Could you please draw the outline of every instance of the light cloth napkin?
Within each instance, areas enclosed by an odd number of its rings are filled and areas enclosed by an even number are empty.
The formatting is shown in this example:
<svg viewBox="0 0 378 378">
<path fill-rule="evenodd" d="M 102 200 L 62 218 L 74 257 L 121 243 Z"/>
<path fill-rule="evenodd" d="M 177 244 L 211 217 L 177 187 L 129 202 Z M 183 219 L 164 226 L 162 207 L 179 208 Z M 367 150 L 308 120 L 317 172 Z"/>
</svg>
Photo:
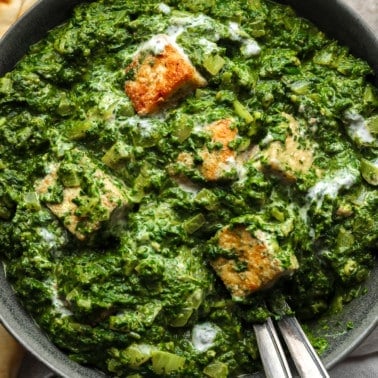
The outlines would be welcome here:
<svg viewBox="0 0 378 378">
<path fill-rule="evenodd" d="M 23 0 L 0 0 L 0 36 L 5 33 L 5 32 L 14 21 L 16 21 L 20 14 Z"/>
<path fill-rule="evenodd" d="M 0 0 L 0 37 L 7 31 L 10 26 L 30 8 L 37 0 Z"/>
<path fill-rule="evenodd" d="M 364 341 L 363 343 L 352 352 L 349 355 L 346 359 L 335 366 L 330 372 L 331 378 L 378 378 L 378 326 Z"/>
</svg>

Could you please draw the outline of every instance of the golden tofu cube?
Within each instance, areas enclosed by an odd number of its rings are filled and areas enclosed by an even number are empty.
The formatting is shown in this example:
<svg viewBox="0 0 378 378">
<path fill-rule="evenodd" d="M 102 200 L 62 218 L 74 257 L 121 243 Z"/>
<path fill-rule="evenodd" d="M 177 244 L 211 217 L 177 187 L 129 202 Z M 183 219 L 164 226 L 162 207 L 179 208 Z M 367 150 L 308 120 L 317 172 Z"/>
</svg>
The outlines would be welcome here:
<svg viewBox="0 0 378 378">
<path fill-rule="evenodd" d="M 314 158 L 313 153 L 314 155 L 313 149 L 306 146 L 301 146 L 300 142 L 298 141 L 300 137 L 299 132 L 299 126 L 297 121 L 291 116 L 287 114 L 283 114 L 289 122 L 289 127 L 291 131 L 292 135 L 287 136 L 284 144 L 278 141 L 272 142 L 262 153 L 265 161 L 262 168 L 265 171 L 273 173 L 282 178 L 286 181 L 291 182 L 296 181 L 297 175 L 301 173 L 304 174 L 308 172 L 312 166 Z"/>
<path fill-rule="evenodd" d="M 231 119 L 223 119 L 214 122 L 206 126 L 204 130 L 211 134 L 211 138 L 213 142 L 220 143 L 221 147 L 218 149 L 214 149 L 210 151 L 206 148 L 200 152 L 200 155 L 203 160 L 201 168 L 201 173 L 207 181 L 216 181 L 222 178 L 225 172 L 229 171 L 233 166 L 235 164 L 236 152 L 229 147 L 229 143 L 237 138 L 237 131 L 236 127 L 232 128 L 231 127 L 233 120 Z"/>
<path fill-rule="evenodd" d="M 101 223 L 105 220 L 109 220 L 113 212 L 117 209 L 122 211 L 127 207 L 129 200 L 127 192 L 120 182 L 96 167 L 88 158 L 84 157 L 81 162 L 82 165 L 92 171 L 92 177 L 97 189 L 97 193 L 91 197 L 87 197 L 80 186 L 64 187 L 62 199 L 61 203 L 49 202 L 46 205 L 56 217 L 62 221 L 67 230 L 77 237 L 81 241 L 101 227 Z M 55 186 L 58 180 L 59 164 L 54 164 L 48 174 L 42 179 L 36 183 L 36 191 L 40 196 L 48 193 L 49 189 Z M 80 204 L 87 200 L 93 201 L 95 208 L 92 214 L 86 212 L 82 213 Z"/>
<path fill-rule="evenodd" d="M 132 70 L 135 74 L 133 79 L 126 82 L 125 86 L 125 90 L 131 101 L 136 112 L 140 115 L 147 115 L 159 111 L 162 106 L 176 101 L 185 96 L 196 88 L 205 86 L 207 82 L 197 71 L 183 51 L 165 35 L 157 35 L 147 42 L 147 46 L 143 46 L 137 54 L 130 66 L 125 70 L 129 71 Z"/>
<path fill-rule="evenodd" d="M 233 228 L 227 227 L 220 230 L 217 235 L 218 239 L 218 245 L 223 249 L 232 252 L 236 256 L 233 258 L 219 257 L 210 263 L 227 288 L 235 300 L 241 300 L 250 294 L 257 291 L 271 287 L 280 277 L 290 274 L 299 267 L 295 255 L 289 252 L 285 254 L 276 253 L 278 246 L 275 242 L 274 238 L 270 238 L 268 234 L 262 231 L 255 232 L 254 236 L 243 226 L 237 226 Z"/>
</svg>

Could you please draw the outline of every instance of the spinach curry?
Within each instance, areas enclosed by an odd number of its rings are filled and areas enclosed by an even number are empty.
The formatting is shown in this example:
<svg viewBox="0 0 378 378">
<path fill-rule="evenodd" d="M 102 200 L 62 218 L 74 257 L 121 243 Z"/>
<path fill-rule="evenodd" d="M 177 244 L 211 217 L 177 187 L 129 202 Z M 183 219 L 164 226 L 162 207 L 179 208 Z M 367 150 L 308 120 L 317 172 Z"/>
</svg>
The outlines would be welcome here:
<svg viewBox="0 0 378 378">
<path fill-rule="evenodd" d="M 252 323 L 282 315 L 281 304 L 284 298 L 303 322 L 330 311 L 340 311 L 345 303 L 362 293 L 361 285 L 372 267 L 378 232 L 378 153 L 378 90 L 368 81 L 373 70 L 286 6 L 263 0 L 233 1 L 218 0 L 152 1 L 100 0 L 79 5 L 69 21 L 51 31 L 44 40 L 34 45 L 13 71 L 0 78 L 0 244 L 7 275 L 21 301 L 49 337 L 74 360 L 116 376 L 225 377 L 254 372 L 260 368 Z"/>
</svg>

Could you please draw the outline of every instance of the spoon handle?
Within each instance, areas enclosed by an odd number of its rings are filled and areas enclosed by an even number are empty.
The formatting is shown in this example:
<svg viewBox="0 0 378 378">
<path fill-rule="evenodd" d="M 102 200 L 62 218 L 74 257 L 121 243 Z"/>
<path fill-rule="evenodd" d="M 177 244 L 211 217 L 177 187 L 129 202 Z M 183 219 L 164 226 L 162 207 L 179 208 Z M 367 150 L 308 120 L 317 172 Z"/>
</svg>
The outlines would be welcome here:
<svg viewBox="0 0 378 378">
<path fill-rule="evenodd" d="M 277 322 L 281 334 L 284 339 L 289 350 L 292 358 L 299 373 L 301 378 L 328 378 L 329 376 L 323 364 L 301 327 L 297 319 L 293 316 L 286 316 Z"/>
<path fill-rule="evenodd" d="M 263 364 L 265 373 L 267 378 L 291 378 L 292 376 L 281 344 L 276 331 L 270 318 L 268 318 L 267 321 L 261 324 L 254 324 L 253 326 L 256 337 L 261 359 Z"/>
</svg>

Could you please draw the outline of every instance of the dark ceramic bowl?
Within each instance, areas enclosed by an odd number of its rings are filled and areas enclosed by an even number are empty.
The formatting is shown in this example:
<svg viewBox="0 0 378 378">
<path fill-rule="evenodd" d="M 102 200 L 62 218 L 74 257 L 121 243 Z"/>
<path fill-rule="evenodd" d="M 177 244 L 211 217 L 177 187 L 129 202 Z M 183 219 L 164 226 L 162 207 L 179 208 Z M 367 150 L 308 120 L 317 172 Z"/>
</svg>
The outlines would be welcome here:
<svg viewBox="0 0 378 378">
<path fill-rule="evenodd" d="M 10 332 L 33 354 L 59 375 L 69 378 L 84 377 L 93 378 L 105 376 L 97 371 L 79 365 L 68 359 L 66 355 L 56 348 L 41 331 L 20 305 L 5 277 L 4 270 L 0 268 L 0 319 Z M 300 14 L 314 22 L 319 28 L 349 47 L 354 54 L 368 61 L 376 73 L 375 81 L 378 85 L 378 39 L 360 18 L 338 0 L 285 0 L 284 3 L 291 4 Z M 322 358 L 328 369 L 332 367 L 356 347 L 374 328 L 378 322 L 378 262 L 366 284 L 367 294 L 353 301 L 339 315 L 324 319 L 329 325 L 327 330 L 314 323 L 313 328 L 315 332 L 327 338 L 330 343 L 330 348 Z M 0 42 L 0 76 L 10 70 L 27 51 L 29 46 L 43 37 L 48 30 L 62 22 L 69 16 L 73 6 L 81 2 L 80 0 L 40 0 L 28 13 L 13 26 Z M 351 321 L 355 324 L 353 329 L 346 333 L 341 330 L 347 321 Z"/>
</svg>

